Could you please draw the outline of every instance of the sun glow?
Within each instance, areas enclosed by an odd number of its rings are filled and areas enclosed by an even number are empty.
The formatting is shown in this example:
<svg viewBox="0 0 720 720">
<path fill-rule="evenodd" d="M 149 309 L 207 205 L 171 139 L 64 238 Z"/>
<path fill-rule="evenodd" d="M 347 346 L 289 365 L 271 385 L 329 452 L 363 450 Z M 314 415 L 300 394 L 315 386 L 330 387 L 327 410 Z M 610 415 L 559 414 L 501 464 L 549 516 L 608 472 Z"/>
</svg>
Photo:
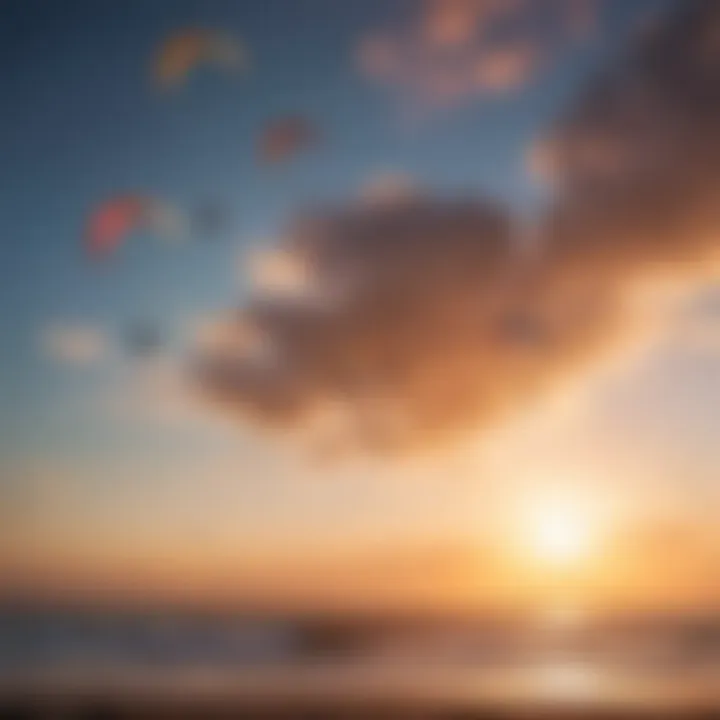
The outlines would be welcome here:
<svg viewBox="0 0 720 720">
<path fill-rule="evenodd" d="M 545 494 L 528 503 L 523 521 L 525 542 L 535 560 L 545 565 L 563 567 L 577 565 L 590 559 L 598 544 L 599 526 L 598 512 L 588 498 L 569 492 L 557 492 Z"/>
</svg>

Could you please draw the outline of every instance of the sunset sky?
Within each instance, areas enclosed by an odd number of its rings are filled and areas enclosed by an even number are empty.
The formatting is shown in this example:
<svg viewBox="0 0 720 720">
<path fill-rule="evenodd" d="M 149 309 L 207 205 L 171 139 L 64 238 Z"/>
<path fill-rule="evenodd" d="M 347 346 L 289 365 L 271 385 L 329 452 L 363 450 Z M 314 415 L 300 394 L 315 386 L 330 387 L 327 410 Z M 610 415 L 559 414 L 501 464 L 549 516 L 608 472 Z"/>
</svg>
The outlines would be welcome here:
<svg viewBox="0 0 720 720">
<path fill-rule="evenodd" d="M 321 458 L 298 439 L 303 429 L 292 423 L 279 431 L 225 409 L 195 385 L 190 367 L 207 330 L 250 302 L 252 258 L 286 233 L 296 215 L 350 208 L 338 221 L 341 234 L 355 216 L 374 231 L 374 209 L 396 201 L 415 203 L 423 233 L 458 198 L 494 198 L 511 212 L 513 228 L 534 228 L 551 205 L 556 186 L 536 166 L 542 141 L 571 108 L 581 106 L 599 70 L 612 66 L 646 29 L 679 4 L 661 0 L 548 0 L 540 11 L 470 0 L 37 0 L 3 2 L 0 19 L 0 595 L 89 601 L 260 602 L 275 606 L 484 607 L 563 603 L 585 606 L 710 607 L 720 599 L 720 588 L 711 581 L 720 556 L 720 290 L 707 242 L 675 261 L 638 240 L 637 253 L 664 273 L 638 273 L 638 312 L 617 335 L 592 334 L 591 359 L 579 365 L 564 355 L 554 364 L 547 393 L 528 394 L 499 357 L 480 356 L 478 395 L 506 386 L 509 411 L 470 410 L 460 432 L 379 455 L 362 448 Z M 228 216 L 215 237 L 166 240 L 134 232 L 107 263 L 90 260 L 82 248 L 87 213 L 110 196 L 140 192 L 188 210 L 216 203 Z M 161 43 L 179 29 L 218 29 L 245 44 L 247 68 L 196 67 L 179 87 L 164 91 L 153 82 L 152 64 Z M 269 120 L 285 116 L 305 117 L 319 135 L 314 145 L 284 163 L 263 166 L 255 143 Z M 132 324 L 146 322 L 158 327 L 162 341 L 157 352 L 135 357 L 125 345 Z M 626 283 L 625 274 L 606 269 L 601 251 L 579 264 L 589 284 L 596 266 L 607 287 Z M 699 124 L 702 139 L 715 140 L 706 178 L 690 178 L 719 188 L 718 135 Z M 633 252 L 612 256 L 607 266 L 636 268 Z M 331 357 L 325 335 L 303 360 Z M 426 431 L 421 402 L 404 409 Z M 581 187 L 583 170 L 565 169 L 568 185 Z M 373 272 L 384 255 L 360 258 Z M 720 53 L 715 45 L 710 67 L 718 78 Z M 402 358 L 404 369 L 422 369 L 420 360 Z M 692 107 L 680 127 L 693 134 Z"/>
</svg>

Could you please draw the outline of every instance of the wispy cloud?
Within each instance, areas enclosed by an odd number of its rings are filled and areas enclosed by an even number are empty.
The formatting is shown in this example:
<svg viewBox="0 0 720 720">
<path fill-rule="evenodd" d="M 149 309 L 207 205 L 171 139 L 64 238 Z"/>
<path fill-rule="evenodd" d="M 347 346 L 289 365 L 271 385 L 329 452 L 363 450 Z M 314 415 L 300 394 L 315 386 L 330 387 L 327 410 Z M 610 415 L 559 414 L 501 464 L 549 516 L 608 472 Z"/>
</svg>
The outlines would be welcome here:
<svg viewBox="0 0 720 720">
<path fill-rule="evenodd" d="M 50 359 L 62 364 L 80 367 L 93 365 L 109 357 L 112 351 L 113 343 L 108 333 L 101 326 L 69 321 L 59 321 L 48 325 L 41 330 L 39 341 L 41 351 Z"/>
<path fill-rule="evenodd" d="M 362 38 L 356 49 L 356 62 L 361 72 L 369 78 L 387 86 L 396 88 L 423 102 L 435 105 L 452 105 L 479 96 L 491 96 L 505 93 L 521 87 L 549 64 L 561 49 L 584 40 L 596 25 L 596 0 L 424 0 L 417 3 L 418 12 L 406 25 L 373 32 Z"/>
</svg>

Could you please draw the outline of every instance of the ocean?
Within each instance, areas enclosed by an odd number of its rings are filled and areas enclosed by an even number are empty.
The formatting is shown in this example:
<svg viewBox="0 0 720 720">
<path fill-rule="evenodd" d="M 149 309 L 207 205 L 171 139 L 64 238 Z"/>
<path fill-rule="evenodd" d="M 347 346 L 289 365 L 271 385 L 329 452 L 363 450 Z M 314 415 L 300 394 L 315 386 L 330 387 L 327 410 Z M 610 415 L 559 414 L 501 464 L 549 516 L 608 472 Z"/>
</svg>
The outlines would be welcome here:
<svg viewBox="0 0 720 720">
<path fill-rule="evenodd" d="M 158 697 L 238 703 L 297 698 L 330 701 L 364 699 L 428 703 L 486 705 L 583 703 L 591 706 L 720 708 L 720 618 L 627 618 L 562 627 L 542 627 L 522 620 L 450 618 L 265 617 L 257 615 L 32 611 L 17 608 L 0 613 L 0 698 L 88 696 L 117 699 Z"/>
</svg>

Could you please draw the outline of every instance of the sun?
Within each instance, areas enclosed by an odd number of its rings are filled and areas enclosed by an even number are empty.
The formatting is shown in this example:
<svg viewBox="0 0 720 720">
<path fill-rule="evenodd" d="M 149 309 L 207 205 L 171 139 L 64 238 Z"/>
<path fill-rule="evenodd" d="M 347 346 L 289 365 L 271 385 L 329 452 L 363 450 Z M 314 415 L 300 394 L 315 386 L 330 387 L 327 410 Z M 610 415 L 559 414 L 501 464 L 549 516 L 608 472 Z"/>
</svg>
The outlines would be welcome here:
<svg viewBox="0 0 720 720">
<path fill-rule="evenodd" d="M 577 565 L 588 560 L 594 552 L 598 543 L 599 523 L 598 513 L 587 498 L 575 493 L 565 492 L 549 492 L 538 497 L 527 503 L 523 520 L 525 543 L 536 562 L 549 566 L 564 567 Z"/>
<path fill-rule="evenodd" d="M 533 538 L 534 549 L 538 558 L 554 564 L 566 564 L 579 560 L 588 553 L 591 544 L 590 531 L 587 518 L 579 508 L 574 506 L 556 503 L 538 509 L 538 513 L 531 530 Z"/>
</svg>

